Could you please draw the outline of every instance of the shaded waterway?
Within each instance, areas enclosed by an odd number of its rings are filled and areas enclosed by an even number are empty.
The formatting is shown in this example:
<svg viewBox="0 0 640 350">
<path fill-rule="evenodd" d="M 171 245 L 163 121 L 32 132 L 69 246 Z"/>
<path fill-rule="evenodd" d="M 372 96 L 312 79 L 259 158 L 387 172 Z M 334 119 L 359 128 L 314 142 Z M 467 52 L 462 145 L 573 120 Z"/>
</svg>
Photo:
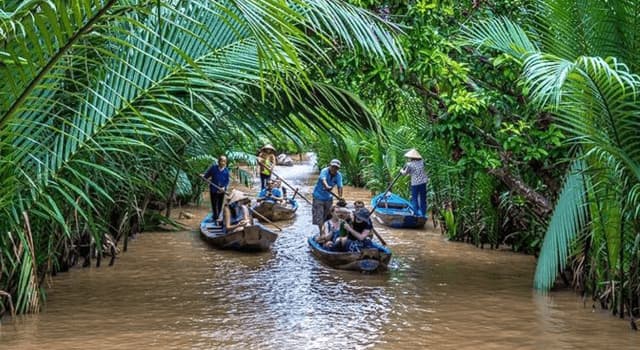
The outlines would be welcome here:
<svg viewBox="0 0 640 350">
<path fill-rule="evenodd" d="M 555 292 L 545 297 L 532 291 L 531 284 L 535 261 L 533 257 L 501 251 L 479 249 L 466 244 L 448 242 L 430 223 L 424 230 L 404 230 L 377 228 L 395 254 L 388 272 L 370 275 L 330 269 L 320 264 L 309 252 L 305 239 L 313 230 L 310 206 L 301 200 L 297 216 L 293 221 L 277 223 L 285 229 L 269 252 L 252 254 L 215 250 L 201 241 L 196 230 L 200 219 L 207 213 L 208 207 L 185 207 L 174 210 L 177 216 L 182 210 L 196 215 L 193 219 L 180 221 L 193 229 L 188 231 L 142 233 L 129 246 L 129 252 L 120 255 L 113 267 L 76 268 L 52 279 L 45 310 L 40 314 L 5 320 L 0 326 L 0 349 L 9 349 L 226 349 L 638 349 L 640 336 L 629 329 L 628 320 L 622 321 L 601 310 L 592 311 L 590 298 L 586 304 L 572 292 Z M 309 197 L 314 177 L 310 165 L 297 165 L 290 168 L 279 167 L 277 172 Z M 371 195 L 367 190 L 346 188 L 345 195 L 350 202 L 357 199 L 369 202 Z"/>
</svg>

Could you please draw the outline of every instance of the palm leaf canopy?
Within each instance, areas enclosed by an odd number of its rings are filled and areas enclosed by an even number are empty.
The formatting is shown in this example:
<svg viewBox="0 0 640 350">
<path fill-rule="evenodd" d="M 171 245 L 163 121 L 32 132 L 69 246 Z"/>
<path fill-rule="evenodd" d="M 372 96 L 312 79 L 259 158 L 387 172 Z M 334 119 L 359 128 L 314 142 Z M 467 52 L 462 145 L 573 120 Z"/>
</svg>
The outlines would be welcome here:
<svg viewBox="0 0 640 350">
<path fill-rule="evenodd" d="M 288 117 L 326 128 L 329 118 L 338 114 L 350 122 L 359 123 L 366 110 L 352 94 L 311 81 L 305 73 L 309 66 L 327 57 L 327 44 L 338 40 L 352 49 L 361 49 L 379 58 L 402 62 L 402 53 L 395 40 L 397 28 L 371 14 L 339 1 L 290 1 L 264 0 L 220 1 L 192 0 L 138 1 L 132 0 L 34 1 L 13 4 L 0 13 L 0 60 L 0 151 L 2 155 L 0 169 L 5 186 L 0 189 L 0 221 L 7 224 L 2 230 L 25 233 L 23 211 L 35 220 L 55 220 L 66 236 L 70 235 L 68 214 L 73 211 L 87 222 L 95 222 L 101 200 L 113 201 L 123 188 L 153 187 L 144 174 L 160 164 L 179 166 L 187 144 L 203 145 L 234 129 L 249 135 L 255 128 L 250 111 L 260 110 L 259 105 L 282 111 L 278 117 L 286 129 Z M 43 233 L 34 232 L 36 244 L 45 244 L 49 238 Z M 14 277 L 7 271 L 0 280 L 0 288 Z M 21 307 L 24 311 L 32 300 L 27 297 Z M 35 273 L 33 268 L 23 274 L 29 276 Z"/>
</svg>

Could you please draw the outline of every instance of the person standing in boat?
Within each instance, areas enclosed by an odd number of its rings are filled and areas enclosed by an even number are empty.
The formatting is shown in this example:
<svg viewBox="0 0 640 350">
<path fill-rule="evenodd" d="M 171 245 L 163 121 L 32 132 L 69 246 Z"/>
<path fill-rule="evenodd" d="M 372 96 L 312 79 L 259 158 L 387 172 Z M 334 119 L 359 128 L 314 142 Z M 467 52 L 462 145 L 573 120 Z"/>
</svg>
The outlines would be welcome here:
<svg viewBox="0 0 640 350">
<path fill-rule="evenodd" d="M 415 215 L 425 217 L 427 208 L 426 195 L 426 187 L 428 180 L 427 174 L 425 172 L 423 159 L 416 149 L 411 149 L 403 155 L 407 158 L 407 163 L 400 173 L 404 175 L 411 175 L 411 200 L 413 208 L 416 212 Z"/>
<path fill-rule="evenodd" d="M 266 188 L 271 178 L 273 168 L 276 164 L 276 150 L 271 144 L 267 144 L 261 148 L 258 155 L 259 165 L 259 170 L 261 185 L 261 190 Z"/>
<path fill-rule="evenodd" d="M 226 203 L 224 207 L 224 230 L 227 232 L 232 232 L 240 230 L 247 226 L 251 225 L 253 221 L 248 205 L 251 202 L 249 198 L 241 192 L 234 189 L 226 198 Z"/>
<path fill-rule="evenodd" d="M 323 168 L 321 171 L 313 192 L 312 209 L 312 223 L 318 226 L 319 232 L 322 233 L 322 226 L 329 214 L 333 203 L 333 197 L 330 192 L 336 185 L 338 189 L 338 197 L 342 198 L 343 192 L 343 185 L 342 176 L 339 170 L 342 163 L 337 159 L 332 159 L 328 167 Z"/>
<path fill-rule="evenodd" d="M 203 176 L 204 178 L 209 180 L 210 197 L 212 210 L 212 220 L 219 220 L 221 215 L 225 192 L 229 183 L 229 171 L 227 167 L 227 159 L 225 155 L 220 155 L 217 161 L 217 164 L 214 163 Z"/>
</svg>

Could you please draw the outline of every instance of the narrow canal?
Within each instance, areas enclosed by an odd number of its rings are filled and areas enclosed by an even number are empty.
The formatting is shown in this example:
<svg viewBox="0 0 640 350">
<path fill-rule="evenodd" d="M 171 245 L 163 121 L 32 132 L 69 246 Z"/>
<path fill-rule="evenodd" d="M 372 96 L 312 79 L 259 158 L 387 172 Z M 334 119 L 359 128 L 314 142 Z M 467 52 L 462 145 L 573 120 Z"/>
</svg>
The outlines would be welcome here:
<svg viewBox="0 0 640 350">
<path fill-rule="evenodd" d="M 253 254 L 214 250 L 199 239 L 197 227 L 209 208 L 206 199 L 202 207 L 184 207 L 173 212 L 188 211 L 196 218 L 181 221 L 192 229 L 181 232 L 153 232 L 140 234 L 127 253 L 121 254 L 113 267 L 75 268 L 50 280 L 46 308 L 41 314 L 22 316 L 4 321 L 0 326 L 0 349 L 325 349 L 638 349 L 640 336 L 629 328 L 628 320 L 622 321 L 599 309 L 593 310 L 591 298 L 584 302 L 572 292 L 554 292 L 544 297 L 531 289 L 535 261 L 533 257 L 502 251 L 482 250 L 466 244 L 449 242 L 430 224 L 424 230 L 400 230 L 377 227 L 395 254 L 388 272 L 372 275 L 333 270 L 321 265 L 310 253 L 305 239 L 312 231 L 310 206 L 302 200 L 296 219 L 278 223 L 284 229 L 270 252 Z M 291 168 L 279 167 L 278 173 L 309 196 L 315 175 L 310 165 L 297 165 Z M 371 194 L 367 190 L 346 188 L 345 195 L 350 202 L 357 199 L 369 202 Z"/>
</svg>

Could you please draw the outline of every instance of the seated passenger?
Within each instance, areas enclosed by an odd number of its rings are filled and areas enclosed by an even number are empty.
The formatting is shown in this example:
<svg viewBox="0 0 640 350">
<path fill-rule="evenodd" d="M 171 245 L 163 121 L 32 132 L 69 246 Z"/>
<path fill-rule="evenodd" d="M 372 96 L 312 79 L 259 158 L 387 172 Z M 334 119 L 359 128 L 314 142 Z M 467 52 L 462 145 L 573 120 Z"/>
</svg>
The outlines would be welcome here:
<svg viewBox="0 0 640 350">
<path fill-rule="evenodd" d="M 233 232 L 241 230 L 245 227 L 253 224 L 253 219 L 251 215 L 247 204 L 250 204 L 250 199 L 241 192 L 234 189 L 226 198 L 226 203 L 224 207 L 224 228 L 225 232 Z"/>
<path fill-rule="evenodd" d="M 326 248 L 332 248 L 336 239 L 339 235 L 342 221 L 339 216 L 338 208 L 335 205 L 330 208 L 330 213 L 331 217 L 323 223 L 320 234 L 316 237 L 316 241 Z"/>
<path fill-rule="evenodd" d="M 363 207 L 356 210 L 353 223 L 343 225 L 348 234 L 340 236 L 333 245 L 339 250 L 356 252 L 366 246 L 370 245 L 370 238 L 372 234 L 373 227 L 369 217 L 369 213 L 367 209 Z"/>
<path fill-rule="evenodd" d="M 276 182 L 272 180 L 268 182 L 267 187 L 261 190 L 257 197 L 257 201 L 260 202 L 264 200 L 269 200 L 277 203 L 283 200 L 283 196 L 281 190 L 274 186 Z"/>
</svg>

